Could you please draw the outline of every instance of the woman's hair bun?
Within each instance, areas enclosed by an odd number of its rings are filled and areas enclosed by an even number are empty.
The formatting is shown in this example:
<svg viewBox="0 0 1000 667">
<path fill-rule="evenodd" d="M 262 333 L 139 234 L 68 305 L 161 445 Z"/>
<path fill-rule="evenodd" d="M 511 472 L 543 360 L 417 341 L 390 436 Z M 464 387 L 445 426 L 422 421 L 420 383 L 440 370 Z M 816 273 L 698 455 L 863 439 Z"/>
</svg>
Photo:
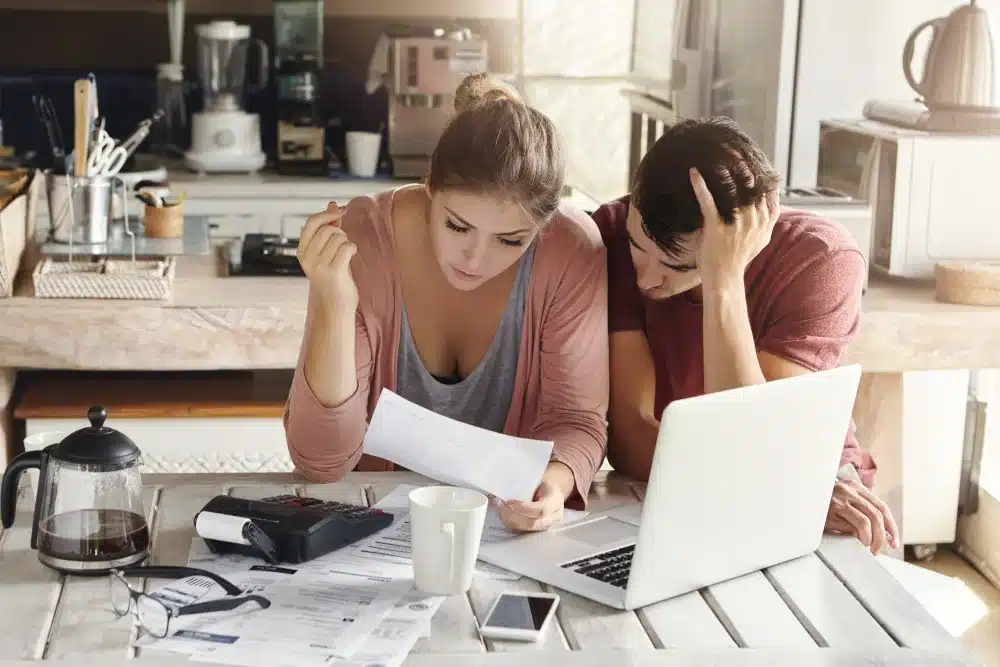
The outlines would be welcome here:
<svg viewBox="0 0 1000 667">
<path fill-rule="evenodd" d="M 509 84 L 486 73 L 475 73 L 465 77 L 456 90 L 454 104 L 454 109 L 457 114 L 474 107 L 484 104 L 501 101 L 522 103 L 521 97 L 515 88 Z"/>
</svg>

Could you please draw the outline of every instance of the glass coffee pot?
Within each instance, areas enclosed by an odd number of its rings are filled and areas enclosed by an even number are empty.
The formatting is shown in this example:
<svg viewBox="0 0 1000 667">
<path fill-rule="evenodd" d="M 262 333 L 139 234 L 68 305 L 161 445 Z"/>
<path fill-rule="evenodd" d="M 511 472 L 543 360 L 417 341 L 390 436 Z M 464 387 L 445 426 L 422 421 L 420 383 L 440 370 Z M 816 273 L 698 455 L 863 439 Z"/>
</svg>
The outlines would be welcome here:
<svg viewBox="0 0 1000 667">
<path fill-rule="evenodd" d="M 5 529 L 14 523 L 20 476 L 26 469 L 37 468 L 39 472 L 30 543 L 42 563 L 60 572 L 89 575 L 105 574 L 112 569 L 144 561 L 149 555 L 150 536 L 143 506 L 140 471 L 141 452 L 134 442 L 117 430 L 104 426 L 108 414 L 102 406 L 93 406 L 87 413 L 90 425 L 67 435 L 59 442 L 40 450 L 26 451 L 12 459 L 5 471 L 0 486 L 0 516 Z"/>
</svg>

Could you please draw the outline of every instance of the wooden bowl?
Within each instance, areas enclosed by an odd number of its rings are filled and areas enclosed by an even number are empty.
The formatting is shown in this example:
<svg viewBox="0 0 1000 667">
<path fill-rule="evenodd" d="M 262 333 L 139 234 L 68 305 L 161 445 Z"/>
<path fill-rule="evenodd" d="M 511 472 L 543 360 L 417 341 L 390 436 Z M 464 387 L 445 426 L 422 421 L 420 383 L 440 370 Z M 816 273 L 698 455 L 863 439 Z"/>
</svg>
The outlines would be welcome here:
<svg viewBox="0 0 1000 667">
<path fill-rule="evenodd" d="M 183 204 L 162 207 L 146 206 L 143 220 L 146 237 L 155 238 L 175 238 L 183 236 Z"/>
<path fill-rule="evenodd" d="M 989 306 L 1000 306 L 1000 263 L 974 262 L 954 262 L 941 262 L 935 265 L 935 296 L 938 301 L 959 304 Z"/>
</svg>

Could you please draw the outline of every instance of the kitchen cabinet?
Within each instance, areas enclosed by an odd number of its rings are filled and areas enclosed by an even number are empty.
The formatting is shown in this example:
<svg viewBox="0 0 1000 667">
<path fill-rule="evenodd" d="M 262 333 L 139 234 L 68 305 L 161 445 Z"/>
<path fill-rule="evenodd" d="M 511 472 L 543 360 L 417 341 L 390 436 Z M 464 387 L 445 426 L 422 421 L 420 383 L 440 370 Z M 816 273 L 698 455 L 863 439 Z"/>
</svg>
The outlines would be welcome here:
<svg viewBox="0 0 1000 667">
<path fill-rule="evenodd" d="M 242 236 L 248 233 L 265 233 L 282 235 L 288 238 L 296 238 L 310 215 L 325 210 L 329 200 L 312 199 L 280 198 L 221 198 L 199 197 L 184 201 L 185 215 L 203 215 L 208 217 L 210 237 L 214 240 L 225 240 Z"/>
</svg>

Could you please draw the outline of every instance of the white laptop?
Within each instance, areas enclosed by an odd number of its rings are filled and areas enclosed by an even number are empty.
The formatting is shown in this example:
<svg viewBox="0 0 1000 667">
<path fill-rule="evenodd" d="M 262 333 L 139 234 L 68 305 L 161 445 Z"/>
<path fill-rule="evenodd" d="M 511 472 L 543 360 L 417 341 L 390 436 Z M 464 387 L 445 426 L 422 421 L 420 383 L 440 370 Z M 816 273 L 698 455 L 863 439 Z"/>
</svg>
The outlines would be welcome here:
<svg viewBox="0 0 1000 667">
<path fill-rule="evenodd" d="M 615 608 L 634 609 L 811 553 L 818 549 L 860 380 L 860 365 L 852 365 L 673 402 L 664 410 L 644 502 L 592 515 L 564 527 L 481 545 L 480 559 Z"/>
</svg>

